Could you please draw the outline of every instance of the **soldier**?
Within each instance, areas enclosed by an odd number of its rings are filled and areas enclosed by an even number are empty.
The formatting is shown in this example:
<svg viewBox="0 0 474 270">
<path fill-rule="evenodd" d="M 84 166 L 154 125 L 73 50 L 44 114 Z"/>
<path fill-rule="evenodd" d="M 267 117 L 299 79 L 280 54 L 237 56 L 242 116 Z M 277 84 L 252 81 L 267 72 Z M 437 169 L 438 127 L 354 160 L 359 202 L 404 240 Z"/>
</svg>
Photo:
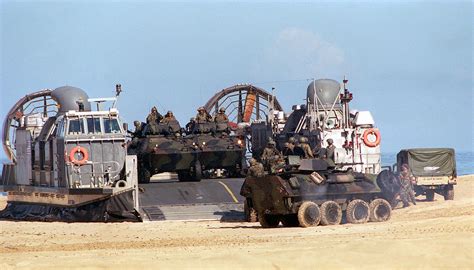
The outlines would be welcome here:
<svg viewBox="0 0 474 270">
<path fill-rule="evenodd" d="M 144 123 L 141 122 L 137 120 L 133 121 L 135 129 L 132 133 L 132 131 L 128 131 L 132 136 L 133 137 L 140 137 L 142 135 Z"/>
<path fill-rule="evenodd" d="M 261 158 L 267 168 L 270 168 L 275 161 L 275 156 L 279 156 L 280 154 L 278 150 L 277 148 L 276 150 L 276 144 L 273 140 L 269 140 L 269 141 L 266 148 L 264 150 L 262 154 Z"/>
<path fill-rule="evenodd" d="M 198 114 L 196 115 L 195 120 L 198 123 L 208 123 L 212 121 L 211 117 L 207 112 L 204 107 L 199 107 L 197 111 L 198 111 Z"/>
<path fill-rule="evenodd" d="M 294 137 L 290 137 L 287 143 L 285 143 L 285 148 L 283 152 L 283 155 L 286 156 L 295 155 L 295 145 L 296 141 Z"/>
<path fill-rule="evenodd" d="M 146 121 L 147 119 L 147 124 L 158 124 L 163 118 L 163 117 L 158 111 L 156 107 L 154 106 L 151 110 L 150 114 L 148 115 Z"/>
<path fill-rule="evenodd" d="M 308 141 L 306 137 L 300 137 L 299 141 L 300 143 L 298 147 L 301 149 L 301 153 L 303 158 L 306 159 L 310 159 L 314 158 L 311 148 L 308 143 Z"/>
<path fill-rule="evenodd" d="M 261 177 L 264 176 L 264 169 L 263 165 L 253 158 L 251 158 L 249 162 L 250 164 L 248 171 L 249 176 L 257 177 Z"/>
<path fill-rule="evenodd" d="M 176 119 L 172 111 L 168 111 L 164 118 L 163 117 L 163 122 L 165 123 L 169 123 L 171 121 L 176 121 Z"/>
<path fill-rule="evenodd" d="M 194 132 L 195 124 L 196 122 L 194 117 L 192 117 L 188 123 L 187 123 L 185 127 L 187 135 L 188 134 L 190 134 Z"/>
<path fill-rule="evenodd" d="M 399 176 L 401 188 L 399 194 L 401 202 L 402 200 L 403 206 L 404 208 L 410 206 L 409 202 L 412 202 L 415 206 L 416 204 L 415 193 L 414 194 L 413 187 L 412 178 L 413 178 L 409 170 L 409 166 L 407 164 L 403 164 L 401 167 L 401 171 Z"/>
<path fill-rule="evenodd" d="M 329 165 L 329 166 L 334 167 L 335 165 L 335 148 L 336 148 L 333 143 L 333 140 L 331 139 L 327 139 L 327 142 L 328 146 L 326 149 L 326 154 L 325 152 L 326 157 L 325 157 Z"/>
<path fill-rule="evenodd" d="M 229 120 L 228 119 L 227 115 L 225 113 L 225 109 L 226 108 L 222 107 L 218 110 L 220 111 L 215 115 L 214 120 L 214 122 L 219 124 L 220 123 L 228 123 Z"/>
</svg>

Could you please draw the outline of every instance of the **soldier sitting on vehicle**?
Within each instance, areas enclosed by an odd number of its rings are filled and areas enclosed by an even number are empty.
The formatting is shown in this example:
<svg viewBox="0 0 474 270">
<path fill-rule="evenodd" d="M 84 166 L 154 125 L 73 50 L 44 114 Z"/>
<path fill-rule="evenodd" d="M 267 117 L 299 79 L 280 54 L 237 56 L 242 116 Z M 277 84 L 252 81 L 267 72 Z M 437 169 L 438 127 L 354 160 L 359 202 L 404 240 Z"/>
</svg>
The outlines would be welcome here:
<svg viewBox="0 0 474 270">
<path fill-rule="evenodd" d="M 310 159 L 314 158 L 311 148 L 308 143 L 308 139 L 305 137 L 300 137 L 299 142 L 300 142 L 298 146 L 296 147 L 294 152 L 302 158 L 305 159 Z"/>
<path fill-rule="evenodd" d="M 409 167 L 406 163 L 401 166 L 401 171 L 399 176 L 400 184 L 401 188 L 400 189 L 399 196 L 404 208 L 410 206 L 410 201 L 414 205 L 416 205 L 415 192 L 414 194 L 413 185 L 413 177 L 410 172 Z"/>
<path fill-rule="evenodd" d="M 146 124 L 141 122 L 137 120 L 133 121 L 135 129 L 134 131 L 128 131 L 130 130 L 126 131 L 131 134 L 133 138 L 137 137 L 141 137 L 145 126 Z"/>
<path fill-rule="evenodd" d="M 154 106 L 151 110 L 150 114 L 148 115 L 146 120 L 147 122 L 147 124 L 159 124 L 163 117 L 158 111 L 156 107 Z"/>
<path fill-rule="evenodd" d="M 290 156 L 295 155 L 295 143 L 296 141 L 294 137 L 290 137 L 287 143 L 285 143 L 285 147 L 283 151 L 283 155 L 286 156 Z"/>
<path fill-rule="evenodd" d="M 176 119 L 172 111 L 168 111 L 166 115 L 164 117 L 162 121 L 164 123 L 169 123 L 171 121 L 176 121 Z"/>
<path fill-rule="evenodd" d="M 251 176 L 256 177 L 260 177 L 264 176 L 264 169 L 263 165 L 253 158 L 251 158 L 249 162 L 250 164 L 250 166 L 248 170 L 248 175 Z"/>
<path fill-rule="evenodd" d="M 194 117 L 190 118 L 190 121 L 186 124 L 185 128 L 186 132 L 186 134 L 192 134 L 194 131 L 196 122 Z"/>
<path fill-rule="evenodd" d="M 198 113 L 195 118 L 196 123 L 200 124 L 203 123 L 207 123 L 211 122 L 212 118 L 205 109 L 204 107 L 199 107 L 197 111 L 198 111 Z"/>
<path fill-rule="evenodd" d="M 227 131 L 228 129 L 228 123 L 229 121 L 227 116 L 225 113 L 225 109 L 226 108 L 222 107 L 218 110 L 220 111 L 215 115 L 214 120 L 214 121 L 216 124 L 216 129 L 218 132 Z"/>
</svg>

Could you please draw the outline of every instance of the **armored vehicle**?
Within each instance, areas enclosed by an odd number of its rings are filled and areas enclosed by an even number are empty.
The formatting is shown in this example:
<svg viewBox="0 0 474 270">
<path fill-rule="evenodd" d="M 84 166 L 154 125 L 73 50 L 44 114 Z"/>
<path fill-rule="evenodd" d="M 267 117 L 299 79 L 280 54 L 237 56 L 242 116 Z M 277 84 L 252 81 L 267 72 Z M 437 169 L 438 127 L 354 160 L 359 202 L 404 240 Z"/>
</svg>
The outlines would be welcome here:
<svg viewBox="0 0 474 270">
<path fill-rule="evenodd" d="M 221 169 L 225 169 L 229 177 L 240 177 L 244 172 L 247 166 L 245 156 L 246 151 L 244 139 L 232 134 L 227 125 L 224 127 L 219 127 L 219 124 L 211 123 L 201 123 L 196 125 L 193 134 L 189 137 L 199 149 L 199 161 L 202 166 L 203 170 Z"/>
<path fill-rule="evenodd" d="M 400 151 L 397 155 L 396 171 L 400 172 L 402 164 L 407 164 L 414 178 L 414 190 L 417 196 L 420 195 L 425 195 L 428 201 L 433 201 L 435 193 L 443 196 L 445 200 L 454 200 L 454 185 L 456 185 L 456 181 L 457 175 L 456 168 L 455 153 L 454 149 L 446 148 L 419 148 L 417 149 L 407 149 Z"/>
<path fill-rule="evenodd" d="M 126 155 L 126 130 L 121 124 L 118 111 L 115 107 L 116 98 L 90 99 L 84 91 L 76 87 L 65 86 L 52 90 L 44 90 L 27 95 L 16 103 L 7 115 L 3 130 L 3 146 L 12 163 L 3 165 L 2 188 L 7 193 L 8 201 L 6 209 L 0 213 L 1 218 L 29 220 L 94 221 L 127 220 L 141 220 L 138 213 L 137 159 L 132 155 Z M 99 105 L 107 101 L 115 102 L 109 110 L 102 110 Z M 97 102 L 97 110 L 92 110 L 90 102 Z M 117 85 L 117 97 L 120 92 L 120 85 Z"/>
<path fill-rule="evenodd" d="M 149 183 L 152 175 L 164 172 L 177 172 L 179 181 L 200 181 L 202 177 L 202 171 L 200 162 L 198 159 L 198 148 L 193 140 L 182 136 L 183 131 L 177 120 L 172 121 L 162 122 L 158 124 L 148 124 L 144 129 L 142 135 L 133 138 L 128 150 L 130 154 L 136 154 L 139 162 L 138 171 L 140 183 Z"/>
<path fill-rule="evenodd" d="M 294 163 L 298 165 L 287 168 L 280 173 L 261 176 L 261 177 L 250 176 L 246 178 L 241 190 L 241 195 L 246 198 L 245 205 L 247 220 L 254 221 L 256 215 L 262 227 L 277 227 L 280 222 L 285 226 L 298 226 L 307 227 L 321 225 L 333 225 L 341 223 L 344 218 L 347 222 L 357 224 L 369 221 L 380 222 L 388 220 L 391 216 L 391 206 L 384 198 L 382 190 L 376 184 L 375 175 L 359 173 L 351 171 L 340 171 L 329 168 L 326 161 L 319 159 L 309 159 Z"/>
</svg>

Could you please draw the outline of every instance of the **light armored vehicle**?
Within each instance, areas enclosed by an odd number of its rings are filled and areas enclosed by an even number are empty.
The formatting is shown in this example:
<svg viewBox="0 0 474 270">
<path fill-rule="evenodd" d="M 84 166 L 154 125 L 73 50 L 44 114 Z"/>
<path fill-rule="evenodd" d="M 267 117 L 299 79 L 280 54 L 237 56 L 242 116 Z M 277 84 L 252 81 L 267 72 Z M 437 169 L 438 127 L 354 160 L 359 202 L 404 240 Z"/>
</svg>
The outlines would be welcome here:
<svg viewBox="0 0 474 270">
<path fill-rule="evenodd" d="M 255 221 L 257 216 L 262 227 L 277 227 L 280 222 L 285 226 L 298 226 L 307 227 L 321 225 L 333 225 L 341 223 L 344 219 L 348 222 L 357 224 L 369 221 L 380 222 L 388 220 L 391 216 L 391 206 L 384 197 L 382 191 L 376 184 L 376 175 L 359 173 L 350 171 L 338 171 L 328 167 L 328 163 L 322 159 L 300 160 L 300 165 L 291 166 L 276 174 L 265 175 L 260 177 L 250 176 L 246 178 L 241 190 L 241 195 L 247 198 L 244 205 L 247 221 Z"/>
<path fill-rule="evenodd" d="M 172 121 L 162 122 L 158 124 L 149 124 L 144 128 L 142 136 L 134 137 L 129 147 L 129 153 L 137 155 L 139 163 L 138 169 L 139 179 L 139 183 L 149 183 L 152 175 L 164 172 L 176 172 L 180 181 L 200 181 L 202 177 L 202 170 L 201 165 L 198 159 L 198 149 L 191 139 L 182 136 L 183 131 L 177 120 Z"/>
<path fill-rule="evenodd" d="M 204 123 L 202 124 L 196 124 L 195 130 L 189 138 L 193 140 L 194 144 L 199 148 L 199 161 L 203 170 L 225 169 L 228 177 L 239 177 L 244 174 L 247 167 L 245 156 L 246 151 L 244 139 L 232 134 L 227 126 L 219 128 L 219 124 L 211 123 Z"/>
<path fill-rule="evenodd" d="M 425 195 L 428 201 L 433 201 L 435 193 L 443 196 L 445 200 L 454 200 L 454 185 L 456 185 L 456 181 L 457 175 L 456 168 L 455 153 L 454 149 L 446 148 L 419 148 L 417 149 L 407 149 L 400 151 L 397 155 L 396 171 L 400 172 L 402 164 L 407 164 L 414 178 L 414 189 L 416 196 L 421 195 Z"/>
<path fill-rule="evenodd" d="M 27 95 L 18 101 L 9 112 L 5 120 L 3 132 L 3 146 L 11 162 L 3 166 L 2 181 L 2 189 L 7 193 L 8 203 L 6 209 L 0 212 L 0 218 L 28 220 L 95 221 L 128 220 L 141 220 L 138 211 L 137 161 L 134 155 L 127 155 L 126 146 L 126 129 L 122 126 L 118 111 L 115 107 L 116 98 L 90 99 L 84 91 L 74 87 L 66 86 L 51 90 L 44 90 Z M 99 105 L 107 101 L 115 102 L 110 109 L 102 110 Z M 97 110 L 92 110 L 90 102 L 97 102 Z M 117 97 L 120 92 L 120 85 L 117 85 Z"/>
</svg>

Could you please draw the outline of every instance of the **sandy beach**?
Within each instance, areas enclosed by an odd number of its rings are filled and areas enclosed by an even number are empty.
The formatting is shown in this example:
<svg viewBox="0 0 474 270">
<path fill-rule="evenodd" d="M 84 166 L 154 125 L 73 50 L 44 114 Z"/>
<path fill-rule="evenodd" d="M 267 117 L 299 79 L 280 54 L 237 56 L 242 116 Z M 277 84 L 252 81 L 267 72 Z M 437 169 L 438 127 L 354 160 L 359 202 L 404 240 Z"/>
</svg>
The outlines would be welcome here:
<svg viewBox="0 0 474 270">
<path fill-rule="evenodd" d="M 0 221 L 0 269 L 152 269 L 342 269 L 362 268 L 367 269 L 404 269 L 425 268 L 448 269 L 474 269 L 474 176 L 459 177 L 454 201 L 446 201 L 437 194 L 434 202 L 419 201 L 416 206 L 394 211 L 392 219 L 385 223 L 370 223 L 363 225 L 343 225 L 326 227 L 261 229 L 258 223 L 223 223 L 216 221 L 179 222 L 175 221 L 135 223 L 105 224 L 84 223 L 80 224 Z M 5 198 L 1 197 L 0 208 L 4 208 Z"/>
</svg>

